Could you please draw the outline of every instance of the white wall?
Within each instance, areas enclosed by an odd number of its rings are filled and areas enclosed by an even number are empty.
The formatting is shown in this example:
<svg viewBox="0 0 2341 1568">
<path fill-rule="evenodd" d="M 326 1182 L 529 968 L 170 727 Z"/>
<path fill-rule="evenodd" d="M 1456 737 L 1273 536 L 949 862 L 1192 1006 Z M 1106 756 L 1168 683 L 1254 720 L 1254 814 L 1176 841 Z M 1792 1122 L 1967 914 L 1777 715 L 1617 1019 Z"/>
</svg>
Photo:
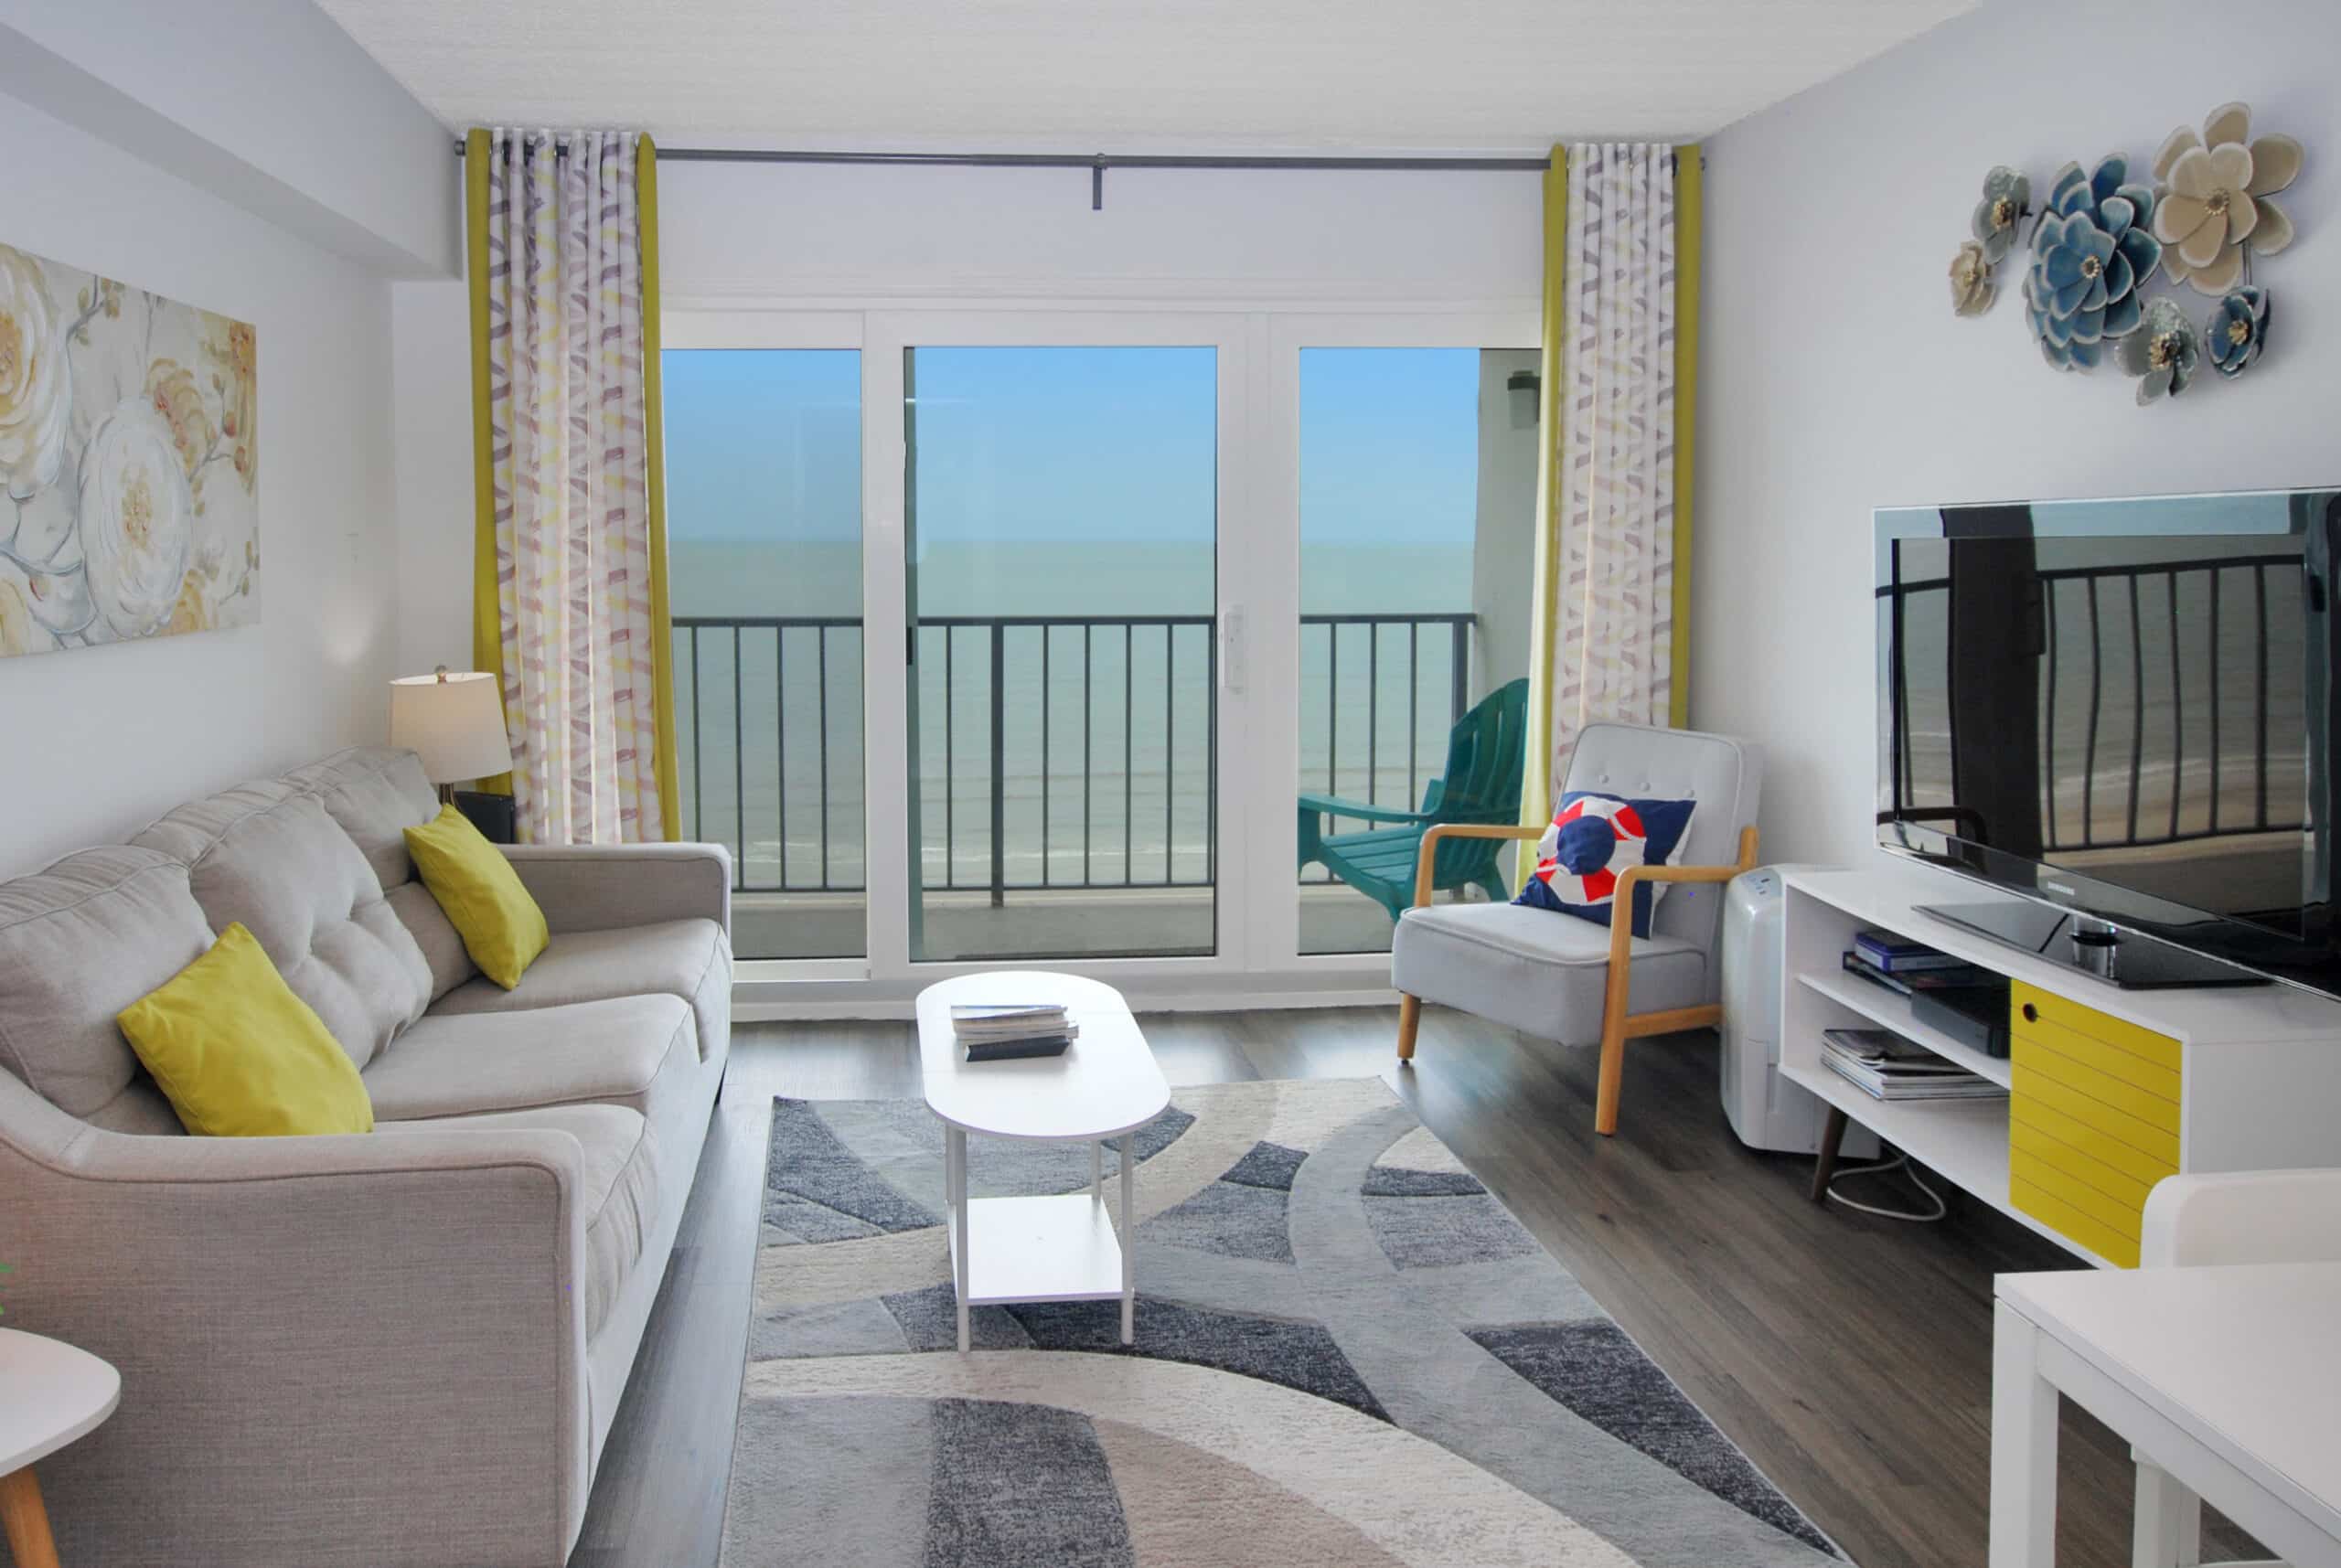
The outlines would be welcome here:
<svg viewBox="0 0 2341 1568">
<path fill-rule="evenodd" d="M 310 0 L 0 0 L 0 91 L 343 255 L 401 276 L 447 274 L 460 267 L 460 185 L 450 176 L 452 135 Z"/>
<path fill-rule="evenodd" d="M 1872 840 L 1874 758 L 1871 508 L 1883 505 L 2330 485 L 2341 481 L 2341 105 L 2331 79 L 2341 48 L 2341 10 L 2327 0 L 2229 0 L 2216 8 L 2151 0 L 2116 8 L 2083 0 L 2000 0 L 1722 133 L 1708 143 L 1691 681 L 1693 722 L 1758 738 L 1769 748 L 1763 819 L 1768 859 L 1850 861 Z M 2143 170 L 2167 132 L 2237 98 L 2253 106 L 2255 131 L 2285 131 L 2306 147 L 2305 173 L 2282 198 L 2300 238 L 2255 271 L 2272 293 L 2275 327 L 2265 358 L 2237 384 L 2204 378 L 2178 401 L 2140 410 L 2117 368 L 2085 376 L 2052 373 L 2026 335 L 2015 265 L 2003 265 L 1998 305 L 1980 321 L 1952 316 L 1945 273 L 1987 168 L 2003 162 L 2032 172 L 2037 194 L 2059 165 L 2123 150 Z M 2210 302 L 2189 293 L 2188 313 L 2198 319 Z"/>
<path fill-rule="evenodd" d="M 384 735 L 395 619 L 390 285 L 377 271 L 295 236 L 251 211 L 5 94 L 0 101 L 0 241 L 254 323 L 257 330 L 262 619 L 258 626 L 0 660 L 0 877 L 21 873 L 82 844 L 124 836 L 181 800 Z"/>
</svg>

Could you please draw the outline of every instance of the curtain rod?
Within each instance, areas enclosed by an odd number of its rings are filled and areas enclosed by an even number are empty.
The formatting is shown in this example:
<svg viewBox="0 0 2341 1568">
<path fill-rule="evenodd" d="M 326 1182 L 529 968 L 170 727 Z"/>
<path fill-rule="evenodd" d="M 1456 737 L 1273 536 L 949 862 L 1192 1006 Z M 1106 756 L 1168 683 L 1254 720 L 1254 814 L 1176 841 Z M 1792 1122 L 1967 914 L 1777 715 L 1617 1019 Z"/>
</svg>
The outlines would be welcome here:
<svg viewBox="0 0 2341 1568">
<path fill-rule="evenodd" d="M 918 153 L 659 147 L 657 155 L 661 162 L 723 162 L 778 164 L 1088 169 L 1092 177 L 1093 210 L 1102 209 L 1103 176 L 1109 168 L 1246 170 L 1452 171 L 1544 172 L 1550 161 L 1542 157 L 1151 155 L 969 153 Z M 461 137 L 454 142 L 455 155 L 465 156 L 465 143 Z"/>
</svg>

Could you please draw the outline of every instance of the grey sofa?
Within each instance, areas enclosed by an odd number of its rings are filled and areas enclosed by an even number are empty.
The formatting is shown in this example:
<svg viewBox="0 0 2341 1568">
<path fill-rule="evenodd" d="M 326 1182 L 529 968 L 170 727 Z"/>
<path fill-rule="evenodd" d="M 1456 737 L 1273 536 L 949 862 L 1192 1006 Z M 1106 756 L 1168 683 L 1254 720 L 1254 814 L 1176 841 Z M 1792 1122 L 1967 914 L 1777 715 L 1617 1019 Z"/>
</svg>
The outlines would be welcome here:
<svg viewBox="0 0 2341 1568">
<path fill-rule="evenodd" d="M 566 1560 L 689 1195 L 729 1047 L 731 859 L 722 847 L 522 848 L 508 852 L 551 925 L 551 944 L 509 994 L 480 976 L 406 856 L 401 829 L 433 816 L 438 801 L 412 752 L 361 749 L 176 808 L 126 844 L 87 849 L 0 888 L 0 1257 L 6 1326 L 63 1338 L 112 1361 L 123 1377 L 120 1411 L 95 1433 L 43 1463 L 41 1478 L 66 1562 L 115 1564 L 555 1565 Z M 167 979 L 241 920 L 361 1069 L 379 1122 L 370 1136 L 225 1139 L 187 1136 L 113 1023 L 116 1011 Z"/>
</svg>

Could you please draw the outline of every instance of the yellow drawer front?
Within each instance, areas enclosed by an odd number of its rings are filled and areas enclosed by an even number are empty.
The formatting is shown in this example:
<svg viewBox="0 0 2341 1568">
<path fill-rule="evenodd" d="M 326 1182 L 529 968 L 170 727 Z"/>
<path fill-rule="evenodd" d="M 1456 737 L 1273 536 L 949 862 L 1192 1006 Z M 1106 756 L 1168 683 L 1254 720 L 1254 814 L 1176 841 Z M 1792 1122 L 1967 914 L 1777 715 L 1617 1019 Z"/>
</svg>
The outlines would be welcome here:
<svg viewBox="0 0 2341 1568">
<path fill-rule="evenodd" d="M 2027 1101 L 2035 1101 L 2175 1168 L 2178 1161 L 2179 1139 L 2175 1129 L 2137 1117 L 2108 1103 L 2101 1095 L 2041 1072 L 2026 1056 L 2025 1041 L 2017 1041 L 2012 1087 L 2012 1115 Z"/>
<path fill-rule="evenodd" d="M 2173 1039 L 2019 981 L 2011 987 L 2012 1092 L 2010 1105 L 2010 1196 L 2015 1209 L 2118 1266 L 2136 1266 L 2144 1198 L 2155 1182 L 2177 1169 L 2180 1144 L 2181 1046 Z"/>
<path fill-rule="evenodd" d="M 2104 1224 L 2051 1193 L 2021 1178 L 2012 1175 L 2010 1189 L 2014 1207 L 2120 1267 L 2137 1267 L 2140 1249 L 2138 1240 Z"/>
<path fill-rule="evenodd" d="M 2175 1039 L 2112 1017 L 2023 982 L 2012 984 L 2013 1026 L 2018 1036 L 2027 1032 L 2027 1025 L 2040 1024 L 2068 1029 L 2120 1050 L 2175 1074 L 2180 1069 L 2180 1045 Z"/>
<path fill-rule="evenodd" d="M 2012 1098 L 2010 1111 L 2012 1138 L 2018 1127 L 2026 1127 L 2090 1158 L 2093 1163 L 2148 1186 L 2177 1169 L 2175 1159 L 2160 1157 L 2098 1130 L 2036 1097 Z"/>
<path fill-rule="evenodd" d="M 2180 1097 L 2180 1071 L 2046 1018 L 2026 1021 L 2019 1009 L 2013 1019 L 2012 1037 L 2070 1059 L 2140 1092 L 2175 1104 Z"/>
<path fill-rule="evenodd" d="M 2175 1138 L 2179 1131 L 2179 1105 L 2175 1094 L 2166 1096 L 2154 1093 L 2105 1068 L 2097 1058 L 2121 1053 L 2068 1033 L 2056 1042 L 2026 1036 L 2013 1040 L 2013 1065 L 2072 1090 L 2149 1127 L 2157 1133 Z M 2068 1042 L 2083 1047 L 2082 1054 L 2071 1054 L 2060 1047 Z"/>
</svg>

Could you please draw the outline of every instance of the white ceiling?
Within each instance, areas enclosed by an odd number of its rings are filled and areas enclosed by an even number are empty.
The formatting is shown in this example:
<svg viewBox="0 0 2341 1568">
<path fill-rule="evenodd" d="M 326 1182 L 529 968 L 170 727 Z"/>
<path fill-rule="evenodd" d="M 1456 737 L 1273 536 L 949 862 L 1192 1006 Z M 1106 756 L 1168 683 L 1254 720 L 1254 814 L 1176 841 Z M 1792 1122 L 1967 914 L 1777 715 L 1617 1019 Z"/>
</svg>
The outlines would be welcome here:
<svg viewBox="0 0 2341 1568">
<path fill-rule="evenodd" d="M 647 128 L 670 144 L 1083 151 L 1541 150 L 1555 139 L 1673 139 L 1703 135 L 1846 69 L 1975 5 L 1971 0 L 318 0 L 322 7 L 446 123 Z"/>
</svg>

